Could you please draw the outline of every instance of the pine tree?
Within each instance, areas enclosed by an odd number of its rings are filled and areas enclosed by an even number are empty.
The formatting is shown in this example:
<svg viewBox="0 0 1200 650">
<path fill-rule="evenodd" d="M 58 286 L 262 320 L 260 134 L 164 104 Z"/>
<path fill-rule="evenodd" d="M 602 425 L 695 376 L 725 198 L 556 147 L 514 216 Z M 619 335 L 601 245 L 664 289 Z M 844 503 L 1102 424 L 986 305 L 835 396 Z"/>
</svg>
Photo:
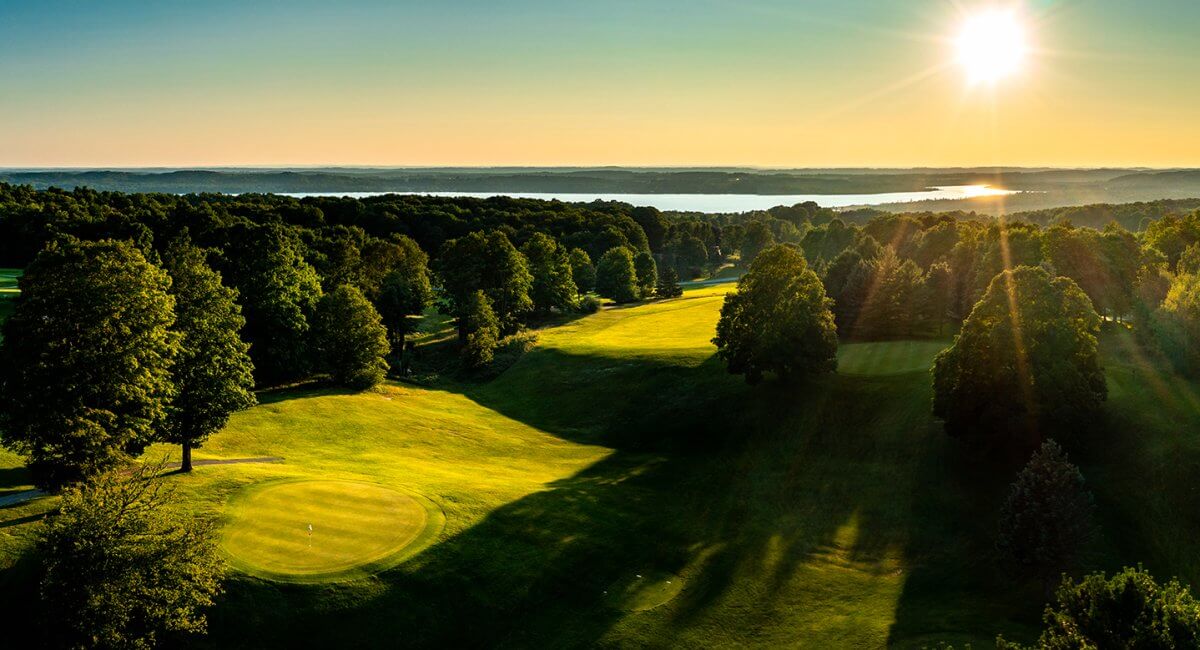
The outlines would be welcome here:
<svg viewBox="0 0 1200 650">
<path fill-rule="evenodd" d="M 657 295 L 662 298 L 675 298 L 682 295 L 683 290 L 679 283 L 678 275 L 674 268 L 667 266 L 659 270 L 656 291 Z"/>
</svg>

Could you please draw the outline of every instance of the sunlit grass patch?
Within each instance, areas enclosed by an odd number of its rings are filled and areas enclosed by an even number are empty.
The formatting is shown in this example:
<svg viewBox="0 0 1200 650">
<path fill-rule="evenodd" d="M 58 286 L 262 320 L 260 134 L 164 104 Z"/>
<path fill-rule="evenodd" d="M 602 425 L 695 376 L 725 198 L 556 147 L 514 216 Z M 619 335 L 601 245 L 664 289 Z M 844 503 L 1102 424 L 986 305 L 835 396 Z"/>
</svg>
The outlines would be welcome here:
<svg viewBox="0 0 1200 650">
<path fill-rule="evenodd" d="M 420 496 L 396 491 L 376 484 L 346 481 L 300 480 L 260 484 L 235 497 L 227 511 L 228 522 L 222 533 L 221 548 L 234 566 L 248 573 L 274 579 L 305 582 L 359 577 L 388 567 L 419 551 L 433 541 L 444 524 L 444 518 L 437 506 Z"/>
</svg>

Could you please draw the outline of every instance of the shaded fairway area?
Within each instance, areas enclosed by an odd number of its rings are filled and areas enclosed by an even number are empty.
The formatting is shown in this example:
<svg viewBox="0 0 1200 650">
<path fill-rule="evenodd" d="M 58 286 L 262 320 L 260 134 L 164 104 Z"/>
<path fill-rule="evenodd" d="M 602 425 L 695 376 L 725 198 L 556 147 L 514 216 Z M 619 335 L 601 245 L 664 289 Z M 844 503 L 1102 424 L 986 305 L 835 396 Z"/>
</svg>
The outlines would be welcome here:
<svg viewBox="0 0 1200 650">
<path fill-rule="evenodd" d="M 988 648 L 998 632 L 1017 640 L 1031 640 L 1040 616 L 1041 586 L 1013 579 L 992 555 L 996 511 L 1016 468 L 966 454 L 929 415 L 931 392 L 927 367 L 946 342 L 889 342 L 842 346 L 839 375 L 807 383 L 750 387 L 723 369 L 710 342 L 726 286 L 689 290 L 682 299 L 609 310 L 540 333 L 537 347 L 491 383 L 419 387 L 396 384 L 365 394 L 315 390 L 270 393 L 197 452 L 197 459 L 283 455 L 285 463 L 213 466 L 170 478 L 196 507 L 232 523 L 241 515 L 241 493 L 282 480 L 350 481 L 423 496 L 445 513 L 445 525 L 426 549 L 372 578 L 313 584 L 284 584 L 236 572 L 213 614 L 204 647 L 506 646 L 549 647 L 672 645 L 682 647 L 921 647 L 942 641 Z M 1128 334 L 1114 330 L 1103 343 L 1112 394 L 1108 408 L 1113 425 L 1087 442 L 1090 452 L 1076 455 L 1097 496 L 1105 534 L 1088 563 L 1101 569 L 1140 561 L 1158 575 L 1200 581 L 1195 552 L 1200 508 L 1189 478 L 1200 465 L 1196 388 L 1134 352 Z M 25 619 L 33 593 L 29 540 L 50 499 L 0 510 L 0 613 Z M 28 481 L 15 457 L 0 451 L 0 495 Z M 161 446 L 148 457 L 177 452 Z"/>
<path fill-rule="evenodd" d="M 850 375 L 893 375 L 917 372 L 923 373 L 928 372 L 934 358 L 942 350 L 953 344 L 949 339 L 937 341 L 901 341 L 850 343 L 839 346 L 838 355 L 838 373 Z"/>
</svg>

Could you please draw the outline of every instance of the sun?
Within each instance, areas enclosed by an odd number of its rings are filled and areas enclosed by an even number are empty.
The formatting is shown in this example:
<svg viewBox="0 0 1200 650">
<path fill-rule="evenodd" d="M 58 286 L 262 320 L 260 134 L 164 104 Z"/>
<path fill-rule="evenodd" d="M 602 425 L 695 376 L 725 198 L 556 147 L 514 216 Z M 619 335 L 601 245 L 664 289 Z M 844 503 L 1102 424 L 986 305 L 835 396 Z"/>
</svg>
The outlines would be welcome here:
<svg viewBox="0 0 1200 650">
<path fill-rule="evenodd" d="M 1025 30 L 1014 11 L 999 9 L 990 9 L 968 17 L 963 25 L 956 41 L 958 63 L 962 66 L 971 84 L 994 83 L 1019 71 L 1027 53 Z"/>
</svg>

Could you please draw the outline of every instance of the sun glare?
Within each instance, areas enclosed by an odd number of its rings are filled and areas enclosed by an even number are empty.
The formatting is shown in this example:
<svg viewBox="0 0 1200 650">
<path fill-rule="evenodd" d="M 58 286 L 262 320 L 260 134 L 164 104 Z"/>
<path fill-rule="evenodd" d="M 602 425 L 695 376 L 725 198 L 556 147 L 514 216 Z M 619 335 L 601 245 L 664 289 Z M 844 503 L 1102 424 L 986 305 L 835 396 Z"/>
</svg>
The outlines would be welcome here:
<svg viewBox="0 0 1200 650">
<path fill-rule="evenodd" d="M 1017 72 L 1020 68 L 1027 51 L 1024 29 L 1014 12 L 1000 9 L 992 9 L 968 17 L 963 25 L 956 41 L 958 62 L 963 68 L 971 84 L 994 83 Z"/>
</svg>

